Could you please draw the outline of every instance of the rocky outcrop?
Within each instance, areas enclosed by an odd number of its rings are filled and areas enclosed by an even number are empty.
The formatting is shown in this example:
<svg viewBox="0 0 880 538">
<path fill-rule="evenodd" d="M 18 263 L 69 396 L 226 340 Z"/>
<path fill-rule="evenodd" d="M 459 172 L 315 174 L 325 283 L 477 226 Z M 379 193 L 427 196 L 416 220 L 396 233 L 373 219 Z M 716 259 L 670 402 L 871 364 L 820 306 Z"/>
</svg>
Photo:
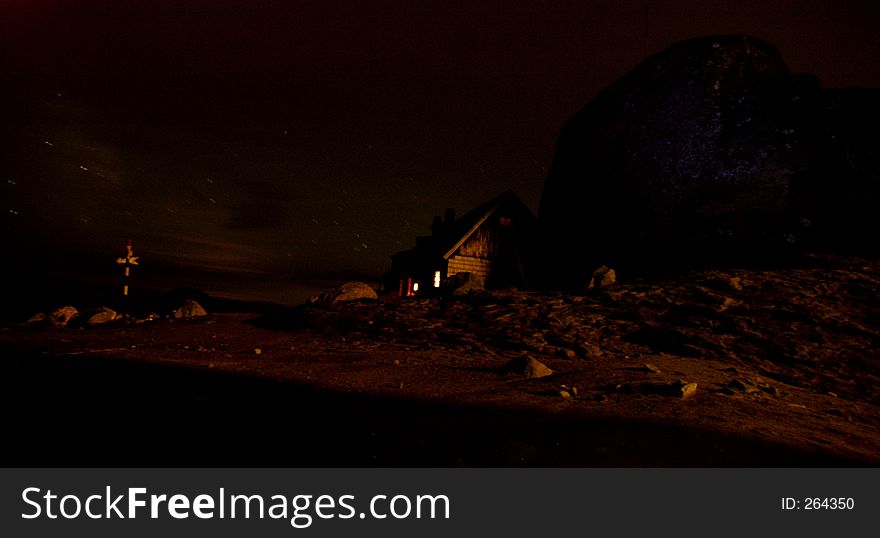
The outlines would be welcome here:
<svg viewBox="0 0 880 538">
<path fill-rule="evenodd" d="M 646 60 L 605 90 L 572 117 L 563 128 L 540 202 L 539 219 L 544 278 L 579 289 L 587 283 L 591 268 L 605 264 L 628 270 L 672 266 L 687 266 L 739 256 L 750 257 L 774 255 L 824 237 L 827 244 L 851 243 L 864 244 L 878 233 L 866 225 L 871 208 L 879 208 L 880 160 L 874 147 L 864 141 L 876 139 L 879 100 L 863 95 L 861 105 L 852 105 L 853 95 L 822 92 L 816 77 L 791 73 L 776 48 L 760 40 L 738 35 L 698 38 L 678 43 Z M 840 230 L 856 228 L 858 238 L 841 237 Z"/>
</svg>

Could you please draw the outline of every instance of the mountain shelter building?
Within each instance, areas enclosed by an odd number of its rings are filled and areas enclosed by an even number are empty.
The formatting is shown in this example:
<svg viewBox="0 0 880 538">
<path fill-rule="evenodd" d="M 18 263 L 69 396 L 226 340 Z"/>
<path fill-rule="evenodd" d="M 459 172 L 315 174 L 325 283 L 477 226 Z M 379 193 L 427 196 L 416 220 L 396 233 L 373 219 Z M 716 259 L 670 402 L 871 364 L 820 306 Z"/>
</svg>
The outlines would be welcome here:
<svg viewBox="0 0 880 538">
<path fill-rule="evenodd" d="M 432 224 L 430 236 L 418 237 L 414 248 L 393 254 L 391 268 L 384 278 L 385 291 L 403 296 L 414 296 L 435 293 L 443 289 L 448 280 L 455 275 L 465 273 L 482 282 L 487 289 L 500 289 L 525 286 L 527 282 L 524 260 L 525 244 L 535 225 L 535 215 L 512 191 L 508 190 L 456 219 L 453 209 L 447 209 L 443 218 L 436 216 Z"/>
</svg>

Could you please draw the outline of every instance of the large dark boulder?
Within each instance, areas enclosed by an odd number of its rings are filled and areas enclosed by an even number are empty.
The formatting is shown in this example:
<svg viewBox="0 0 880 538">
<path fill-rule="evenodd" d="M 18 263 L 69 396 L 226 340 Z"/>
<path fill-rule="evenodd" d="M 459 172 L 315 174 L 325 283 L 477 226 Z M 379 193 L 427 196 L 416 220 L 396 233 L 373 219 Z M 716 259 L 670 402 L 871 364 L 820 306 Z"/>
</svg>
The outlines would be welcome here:
<svg viewBox="0 0 880 538">
<path fill-rule="evenodd" d="M 541 269 L 549 281 L 574 286 L 584 285 L 595 267 L 606 264 L 626 271 L 649 271 L 656 268 L 712 263 L 722 260 L 768 256 L 798 248 L 816 229 L 828 224 L 829 203 L 837 211 L 853 190 L 832 173 L 848 160 L 840 155 L 846 151 L 828 149 L 830 116 L 836 117 L 815 76 L 790 73 L 779 52 L 765 41 L 740 35 L 727 35 L 682 41 L 651 57 L 602 92 L 568 121 L 562 130 L 555 158 L 546 180 L 539 210 Z M 850 181 L 866 186 L 878 178 L 869 174 Z M 825 190 L 835 195 L 817 204 L 817 193 Z M 863 205 L 876 203 L 862 198 Z"/>
</svg>

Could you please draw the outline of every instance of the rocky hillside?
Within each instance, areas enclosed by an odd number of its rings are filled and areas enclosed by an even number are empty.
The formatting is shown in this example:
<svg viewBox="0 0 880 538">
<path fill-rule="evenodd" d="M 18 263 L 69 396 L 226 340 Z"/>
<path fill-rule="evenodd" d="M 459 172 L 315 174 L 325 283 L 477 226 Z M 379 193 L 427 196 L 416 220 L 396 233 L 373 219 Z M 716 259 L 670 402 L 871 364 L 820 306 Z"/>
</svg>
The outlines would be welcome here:
<svg viewBox="0 0 880 538">
<path fill-rule="evenodd" d="M 508 358 L 523 354 L 542 360 L 566 360 L 587 368 L 631 361 L 653 364 L 661 369 L 684 362 L 710 367 L 701 381 L 708 391 L 742 392 L 753 385 L 776 397 L 794 388 L 880 406 L 880 312 L 880 262 L 849 258 L 813 257 L 809 266 L 799 268 L 710 270 L 628 284 L 616 284 L 578 295 L 507 292 L 477 292 L 447 299 L 408 300 L 392 297 L 377 301 L 345 302 L 295 308 L 279 318 L 264 319 L 262 323 L 290 330 L 310 330 L 335 337 L 351 346 L 415 349 L 440 349 Z M 581 380 L 583 385 L 598 390 L 611 380 L 598 376 Z M 767 385 L 754 384 L 761 377 Z"/>
<path fill-rule="evenodd" d="M 576 295 L 517 292 L 474 292 L 457 297 L 411 300 L 387 297 L 378 300 L 297 307 L 279 318 L 264 319 L 259 323 L 315 339 L 315 349 L 404 357 L 400 362 L 414 365 L 393 372 L 402 392 L 439 394 L 474 403 L 516 404 L 556 409 L 555 401 L 570 402 L 569 413 L 649 422 L 697 432 L 713 431 L 741 438 L 874 463 L 880 462 L 880 325 L 880 261 L 812 255 L 801 267 L 707 270 L 607 286 Z M 351 375 L 359 378 L 367 363 L 358 363 Z M 699 461 L 717 461 L 707 455 Z"/>
</svg>

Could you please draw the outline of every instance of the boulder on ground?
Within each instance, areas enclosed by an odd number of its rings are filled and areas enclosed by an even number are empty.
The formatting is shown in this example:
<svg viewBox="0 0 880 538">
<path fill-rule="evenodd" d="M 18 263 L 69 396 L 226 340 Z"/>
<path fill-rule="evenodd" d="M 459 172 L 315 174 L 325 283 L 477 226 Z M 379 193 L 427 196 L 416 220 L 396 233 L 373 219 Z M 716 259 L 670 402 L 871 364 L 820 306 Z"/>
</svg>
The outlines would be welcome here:
<svg viewBox="0 0 880 538">
<path fill-rule="evenodd" d="M 692 382 L 690 383 L 682 381 L 680 385 L 680 393 L 681 399 L 686 400 L 691 398 L 695 396 L 697 390 L 698 384 Z"/>
<path fill-rule="evenodd" d="M 374 289 L 367 284 L 360 282 L 353 281 L 346 283 L 339 287 L 330 289 L 320 294 L 313 295 L 307 302 L 310 304 L 327 304 L 365 299 L 376 300 L 378 297 Z"/>
<path fill-rule="evenodd" d="M 48 317 L 53 326 L 61 328 L 62 327 L 66 327 L 72 319 L 79 315 L 79 313 L 75 307 L 71 306 L 64 306 L 53 311 Z"/>
<path fill-rule="evenodd" d="M 172 313 L 187 301 L 194 301 L 201 305 L 206 309 L 211 308 L 213 312 L 214 299 L 204 291 L 198 288 L 190 287 L 178 287 L 163 293 L 160 297 L 157 305 L 160 312 L 165 314 Z"/>
<path fill-rule="evenodd" d="M 27 320 L 26 325 L 35 325 L 42 324 L 47 322 L 47 318 L 46 314 L 41 312 L 36 314 Z"/>
<path fill-rule="evenodd" d="M 616 273 L 614 269 L 609 268 L 606 266 L 601 266 L 594 271 L 590 280 L 587 286 L 587 289 L 591 289 L 607 287 L 616 283 Z"/>
<path fill-rule="evenodd" d="M 542 363 L 532 357 L 526 356 L 521 356 L 511 360 L 502 367 L 502 373 L 514 373 L 522 376 L 526 378 L 540 378 L 552 375 L 552 370 Z"/>
<path fill-rule="evenodd" d="M 110 322 L 117 319 L 118 315 L 116 311 L 106 307 L 101 307 L 93 312 L 90 312 L 86 324 L 92 326 Z"/>
<path fill-rule="evenodd" d="M 176 319 L 197 317 L 206 316 L 207 313 L 203 307 L 197 302 L 193 300 L 186 300 L 181 307 L 173 311 L 173 317 Z"/>
</svg>

